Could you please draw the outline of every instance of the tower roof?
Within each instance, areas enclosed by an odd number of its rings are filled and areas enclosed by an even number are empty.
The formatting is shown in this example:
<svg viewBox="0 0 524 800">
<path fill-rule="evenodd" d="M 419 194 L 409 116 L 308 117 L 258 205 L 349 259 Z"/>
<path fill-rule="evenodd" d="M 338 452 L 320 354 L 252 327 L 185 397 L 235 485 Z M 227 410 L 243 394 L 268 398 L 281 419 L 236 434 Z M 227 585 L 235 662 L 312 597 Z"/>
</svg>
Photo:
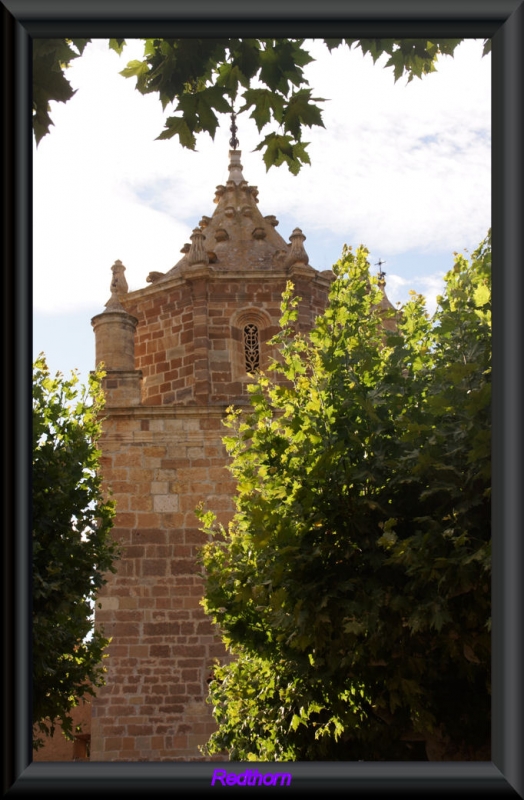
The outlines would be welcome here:
<svg viewBox="0 0 524 800">
<path fill-rule="evenodd" d="M 273 215 L 263 216 L 258 207 L 258 190 L 256 186 L 250 186 L 243 176 L 240 150 L 229 150 L 229 174 L 226 184 L 217 186 L 214 201 L 217 207 L 211 217 L 203 216 L 191 236 L 191 243 L 185 244 L 181 251 L 183 256 L 165 275 L 150 273 L 147 281 L 154 284 L 159 280 L 173 277 L 186 267 L 196 264 L 212 264 L 215 270 L 238 270 L 244 272 L 252 270 L 272 270 L 289 264 L 295 253 L 301 262 L 307 264 L 308 259 L 302 243 L 305 238 L 299 228 L 295 230 L 291 238 L 293 244 L 288 244 L 276 230 L 279 220 Z M 293 240 L 300 237 L 299 247 Z"/>
</svg>

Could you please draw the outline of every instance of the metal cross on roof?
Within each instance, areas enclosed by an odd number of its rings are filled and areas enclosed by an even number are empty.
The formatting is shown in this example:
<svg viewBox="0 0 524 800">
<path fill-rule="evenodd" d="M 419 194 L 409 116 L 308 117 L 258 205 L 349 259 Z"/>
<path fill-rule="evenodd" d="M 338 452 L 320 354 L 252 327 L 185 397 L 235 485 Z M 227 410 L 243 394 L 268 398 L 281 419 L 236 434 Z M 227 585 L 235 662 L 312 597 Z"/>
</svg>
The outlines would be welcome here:
<svg viewBox="0 0 524 800">
<path fill-rule="evenodd" d="M 382 264 L 386 263 L 386 261 L 381 259 L 379 259 L 379 261 L 374 265 L 379 266 L 379 270 L 378 274 L 379 280 L 384 280 L 386 273 L 382 269 Z"/>
</svg>

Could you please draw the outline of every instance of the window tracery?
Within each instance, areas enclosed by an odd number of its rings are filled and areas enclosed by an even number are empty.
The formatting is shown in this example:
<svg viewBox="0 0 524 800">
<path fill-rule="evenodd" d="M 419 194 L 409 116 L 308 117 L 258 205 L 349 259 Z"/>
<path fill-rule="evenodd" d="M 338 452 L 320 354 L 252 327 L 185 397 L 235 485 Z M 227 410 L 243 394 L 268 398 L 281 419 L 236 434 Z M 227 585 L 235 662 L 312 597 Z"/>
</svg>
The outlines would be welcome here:
<svg viewBox="0 0 524 800">
<path fill-rule="evenodd" d="M 257 325 L 249 323 L 244 326 L 244 345 L 245 367 L 248 374 L 258 373 L 260 369 L 260 348 L 259 331 Z"/>
</svg>

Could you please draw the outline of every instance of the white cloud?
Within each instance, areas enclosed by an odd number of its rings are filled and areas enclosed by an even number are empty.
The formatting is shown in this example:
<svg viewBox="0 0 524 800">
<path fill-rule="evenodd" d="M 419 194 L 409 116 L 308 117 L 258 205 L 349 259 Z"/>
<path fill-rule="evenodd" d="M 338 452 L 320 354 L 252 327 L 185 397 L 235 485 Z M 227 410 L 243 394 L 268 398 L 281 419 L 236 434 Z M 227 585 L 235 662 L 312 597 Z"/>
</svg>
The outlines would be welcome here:
<svg viewBox="0 0 524 800">
<path fill-rule="evenodd" d="M 239 135 L 246 179 L 259 186 L 261 211 L 296 220 L 307 236 L 310 247 L 329 237 L 339 245 L 365 243 L 372 251 L 389 258 L 412 250 L 448 252 L 477 245 L 490 225 L 490 58 L 481 59 L 481 42 L 463 42 L 453 58 L 442 58 L 438 73 L 405 85 L 404 79 L 394 84 L 392 73 L 357 52 L 328 51 L 314 43 L 318 60 L 307 68 L 314 95 L 331 99 L 323 104 L 326 129 L 305 129 L 312 164 L 294 178 L 284 167 L 266 172 L 260 154 L 251 152 L 260 138 L 253 121 L 239 120 Z M 70 69 L 70 81 L 79 91 L 67 105 L 53 104 L 54 126 L 34 154 L 34 308 L 55 313 L 93 306 L 102 309 L 109 294 L 110 266 L 117 257 L 125 263 L 130 289 L 142 287 L 150 269 L 166 271 L 180 258 L 180 249 L 203 214 L 212 214 L 214 187 L 227 179 L 228 121 L 212 142 L 206 135 L 199 138 L 196 154 L 182 149 L 176 141 L 154 141 L 163 127 L 165 115 L 156 97 L 140 95 L 118 72 L 132 57 L 139 57 L 140 45 L 132 43 L 120 59 L 103 41 L 92 43 Z M 280 229 L 285 238 L 292 232 Z"/>
<path fill-rule="evenodd" d="M 349 230 L 358 232 L 358 240 L 394 253 L 413 248 L 456 248 L 457 238 L 478 241 L 489 226 L 490 200 L 490 150 L 489 61 L 480 59 L 480 42 L 465 42 L 457 50 L 455 59 L 444 58 L 437 73 L 405 85 L 405 80 L 394 84 L 391 70 L 382 69 L 358 53 L 334 52 L 330 71 L 320 62 L 311 81 L 322 96 L 333 98 L 325 107 L 324 117 L 327 131 L 312 131 L 311 151 L 314 169 L 300 177 L 304 186 L 309 177 L 308 191 L 296 193 L 297 211 L 306 221 L 334 231 Z M 294 186 L 285 186 L 283 200 L 291 199 Z M 333 80 L 340 75 L 350 75 L 350 81 Z M 310 201 L 318 195 L 323 199 L 320 205 Z"/>
<path fill-rule="evenodd" d="M 426 306 L 427 312 L 431 315 L 435 312 L 437 305 L 436 297 L 443 293 L 444 281 L 444 272 L 438 272 L 438 273 L 421 276 L 415 276 L 407 279 L 395 274 L 388 274 L 386 290 L 389 298 L 393 305 L 402 305 L 410 300 L 410 292 L 413 291 L 424 296 L 426 300 Z"/>
</svg>

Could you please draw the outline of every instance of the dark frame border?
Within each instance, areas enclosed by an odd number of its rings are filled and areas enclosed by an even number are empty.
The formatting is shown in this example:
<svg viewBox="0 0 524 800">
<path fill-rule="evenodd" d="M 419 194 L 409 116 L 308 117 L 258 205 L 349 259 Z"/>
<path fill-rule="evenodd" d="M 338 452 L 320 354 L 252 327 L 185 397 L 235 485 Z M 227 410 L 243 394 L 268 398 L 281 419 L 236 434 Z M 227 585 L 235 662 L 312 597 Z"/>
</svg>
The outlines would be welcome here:
<svg viewBox="0 0 524 800">
<path fill-rule="evenodd" d="M 523 471 L 524 279 L 524 180 L 524 0 L 324 0 L 320 2 L 281 0 L 2 0 L 4 218 L 3 223 L 3 361 L 5 378 L 3 427 L 4 443 L 4 711 L 3 794 L 11 796 L 90 794 L 99 790 L 171 796 L 178 791 L 209 791 L 212 763 L 31 763 L 30 698 L 30 572 L 29 565 L 31 334 L 31 265 L 32 225 L 31 196 L 32 133 L 30 127 L 30 63 L 32 37 L 86 36 L 90 37 L 172 35 L 340 36 L 345 28 L 350 36 L 437 36 L 493 39 L 492 117 L 493 137 L 492 179 L 494 363 L 493 418 L 493 733 L 492 762 L 423 762 L 299 763 L 292 765 L 293 785 L 281 791 L 302 793 L 307 789 L 379 796 L 422 795 L 437 797 L 453 792 L 461 796 L 524 797 L 523 586 Z"/>
</svg>

